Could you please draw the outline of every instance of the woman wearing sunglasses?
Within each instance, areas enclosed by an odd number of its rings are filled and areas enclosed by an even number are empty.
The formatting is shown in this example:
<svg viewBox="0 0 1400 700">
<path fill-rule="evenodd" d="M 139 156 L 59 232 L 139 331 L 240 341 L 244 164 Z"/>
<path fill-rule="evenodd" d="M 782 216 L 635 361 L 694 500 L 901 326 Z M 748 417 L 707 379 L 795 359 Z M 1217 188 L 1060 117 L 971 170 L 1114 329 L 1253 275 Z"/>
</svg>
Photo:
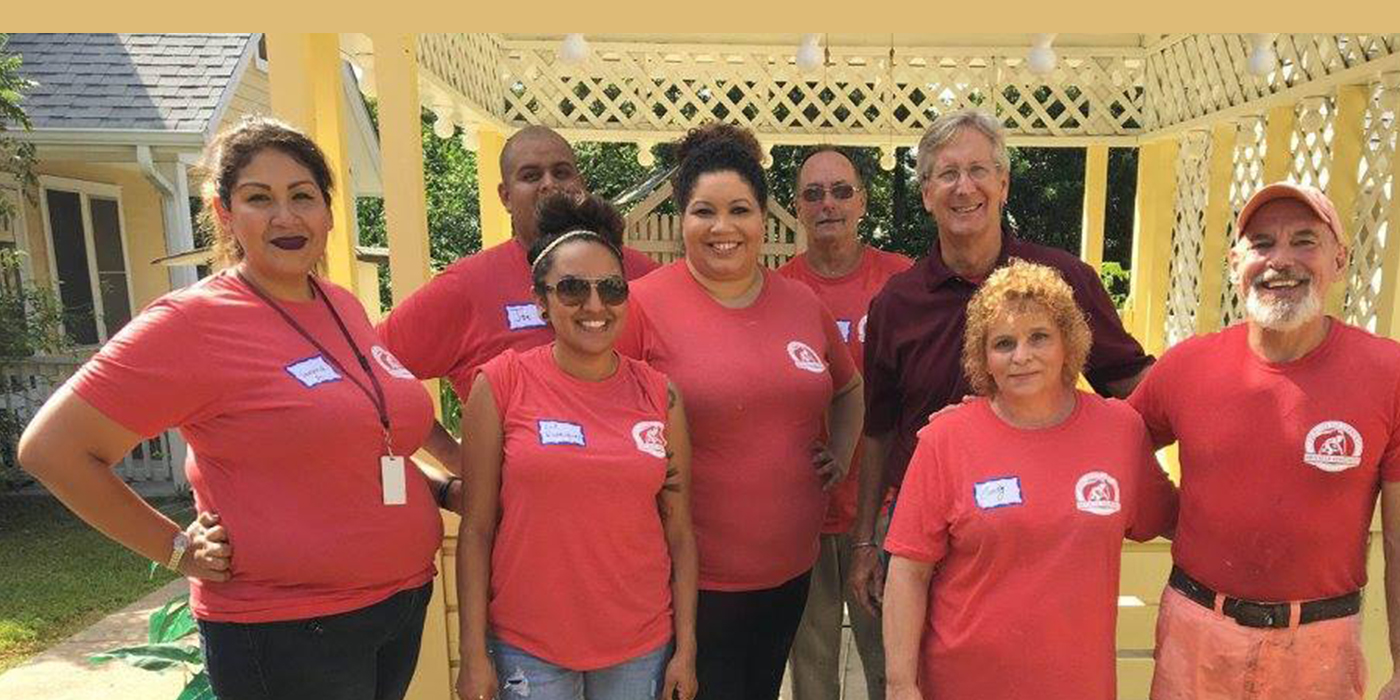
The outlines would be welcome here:
<svg viewBox="0 0 1400 700">
<path fill-rule="evenodd" d="M 759 266 L 768 196 L 757 143 L 749 132 L 724 124 L 694 130 L 680 145 L 681 161 L 673 180 L 686 257 L 635 282 L 631 319 L 618 346 L 667 374 L 685 393 L 694 443 L 695 527 L 700 555 L 697 668 L 702 697 L 726 700 L 769 700 L 778 696 L 784 665 L 806 601 L 810 569 L 816 560 L 828 489 L 841 481 L 853 452 L 863 413 L 859 378 L 834 320 L 810 289 Z"/>
<path fill-rule="evenodd" d="M 536 305 L 555 333 L 554 343 L 521 352 L 508 350 L 482 366 L 474 379 L 462 414 L 463 464 L 468 501 L 459 539 L 462 668 L 457 689 L 463 700 L 528 697 L 532 700 L 690 700 L 695 694 L 695 644 L 696 552 L 689 511 L 689 445 L 684 414 L 677 392 L 660 372 L 614 351 L 614 341 L 628 314 L 628 284 L 623 275 L 620 215 L 603 199 L 559 195 L 542 201 L 538 215 L 540 235 L 529 252 Z"/>
</svg>

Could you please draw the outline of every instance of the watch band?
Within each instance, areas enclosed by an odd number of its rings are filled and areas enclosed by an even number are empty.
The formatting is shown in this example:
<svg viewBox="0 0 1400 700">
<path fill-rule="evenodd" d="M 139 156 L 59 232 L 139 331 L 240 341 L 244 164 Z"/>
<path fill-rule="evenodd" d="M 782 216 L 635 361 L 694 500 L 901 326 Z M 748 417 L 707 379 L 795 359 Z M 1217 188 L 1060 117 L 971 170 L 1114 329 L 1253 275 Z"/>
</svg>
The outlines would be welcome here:
<svg viewBox="0 0 1400 700">
<path fill-rule="evenodd" d="M 175 535 L 172 542 L 172 551 L 169 560 L 166 564 L 167 568 L 178 571 L 178 567 L 189 545 L 189 540 L 187 536 L 183 531 Z"/>
</svg>

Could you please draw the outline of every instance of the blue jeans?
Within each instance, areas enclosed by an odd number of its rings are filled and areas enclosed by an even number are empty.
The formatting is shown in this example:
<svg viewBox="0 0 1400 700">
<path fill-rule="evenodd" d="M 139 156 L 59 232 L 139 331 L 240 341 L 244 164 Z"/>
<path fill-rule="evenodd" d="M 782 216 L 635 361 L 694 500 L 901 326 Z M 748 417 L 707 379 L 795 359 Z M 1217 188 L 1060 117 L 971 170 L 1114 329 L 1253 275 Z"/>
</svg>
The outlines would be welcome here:
<svg viewBox="0 0 1400 700">
<path fill-rule="evenodd" d="M 321 617 L 265 623 L 197 622 L 211 685 L 220 700 L 402 700 L 416 669 L 425 613 L 434 585 L 430 582 L 418 588 L 401 591 L 376 604 L 345 613 Z"/>
<path fill-rule="evenodd" d="M 665 669 L 671 657 L 672 646 L 669 642 L 646 654 L 612 666 L 590 671 L 575 671 L 555 665 L 492 637 L 488 642 L 500 685 L 497 699 L 502 700 L 634 700 L 657 700 L 663 688 Z"/>
</svg>

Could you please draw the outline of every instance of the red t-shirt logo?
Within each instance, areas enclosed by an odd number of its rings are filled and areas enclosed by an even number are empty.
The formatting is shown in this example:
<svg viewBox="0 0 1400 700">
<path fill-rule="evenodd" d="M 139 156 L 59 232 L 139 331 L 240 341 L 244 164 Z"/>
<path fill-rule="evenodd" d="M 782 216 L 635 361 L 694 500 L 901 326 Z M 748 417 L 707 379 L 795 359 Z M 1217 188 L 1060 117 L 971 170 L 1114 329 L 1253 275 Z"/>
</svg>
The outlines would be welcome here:
<svg viewBox="0 0 1400 700">
<path fill-rule="evenodd" d="M 659 421 L 640 421 L 633 426 L 632 433 L 637 449 L 645 453 L 663 459 L 667 457 L 666 443 L 663 423 Z"/>
<path fill-rule="evenodd" d="M 1114 477 L 1103 471 L 1095 471 L 1084 474 L 1078 481 L 1075 490 L 1078 510 L 1098 515 L 1111 515 L 1121 510 L 1120 491 L 1118 483 Z"/>
<path fill-rule="evenodd" d="M 808 345 L 800 341 L 790 341 L 787 346 L 787 351 L 795 366 L 804 370 L 820 374 L 826 370 L 825 364 L 820 356 Z"/>
<path fill-rule="evenodd" d="M 1340 472 L 1360 465 L 1363 448 L 1363 441 L 1359 432 L 1348 423 L 1341 421 L 1324 421 L 1313 427 L 1305 438 L 1304 455 L 1305 462 L 1324 471 L 1331 472 Z"/>
</svg>

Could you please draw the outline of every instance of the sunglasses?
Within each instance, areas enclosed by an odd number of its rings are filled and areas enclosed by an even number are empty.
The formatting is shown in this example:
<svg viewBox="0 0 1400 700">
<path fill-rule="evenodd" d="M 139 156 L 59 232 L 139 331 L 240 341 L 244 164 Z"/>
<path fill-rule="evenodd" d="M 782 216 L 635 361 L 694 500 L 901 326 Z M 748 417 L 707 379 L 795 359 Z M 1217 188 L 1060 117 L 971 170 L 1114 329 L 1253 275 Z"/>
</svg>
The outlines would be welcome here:
<svg viewBox="0 0 1400 700">
<path fill-rule="evenodd" d="M 817 203 L 823 201 L 829 189 L 821 185 L 814 185 L 801 190 L 801 198 L 808 203 Z M 854 185 L 846 183 L 836 183 L 831 186 L 829 190 L 834 199 L 843 201 L 851 199 L 855 194 L 857 189 Z"/>
<path fill-rule="evenodd" d="M 620 305 L 627 301 L 629 294 L 628 282 L 622 276 L 611 276 L 595 279 L 570 276 L 561 277 L 554 285 L 542 284 L 542 288 L 546 293 L 553 292 L 561 303 L 567 306 L 582 306 L 589 300 L 592 291 L 596 289 L 600 300 L 603 304 L 610 306 Z"/>
</svg>

